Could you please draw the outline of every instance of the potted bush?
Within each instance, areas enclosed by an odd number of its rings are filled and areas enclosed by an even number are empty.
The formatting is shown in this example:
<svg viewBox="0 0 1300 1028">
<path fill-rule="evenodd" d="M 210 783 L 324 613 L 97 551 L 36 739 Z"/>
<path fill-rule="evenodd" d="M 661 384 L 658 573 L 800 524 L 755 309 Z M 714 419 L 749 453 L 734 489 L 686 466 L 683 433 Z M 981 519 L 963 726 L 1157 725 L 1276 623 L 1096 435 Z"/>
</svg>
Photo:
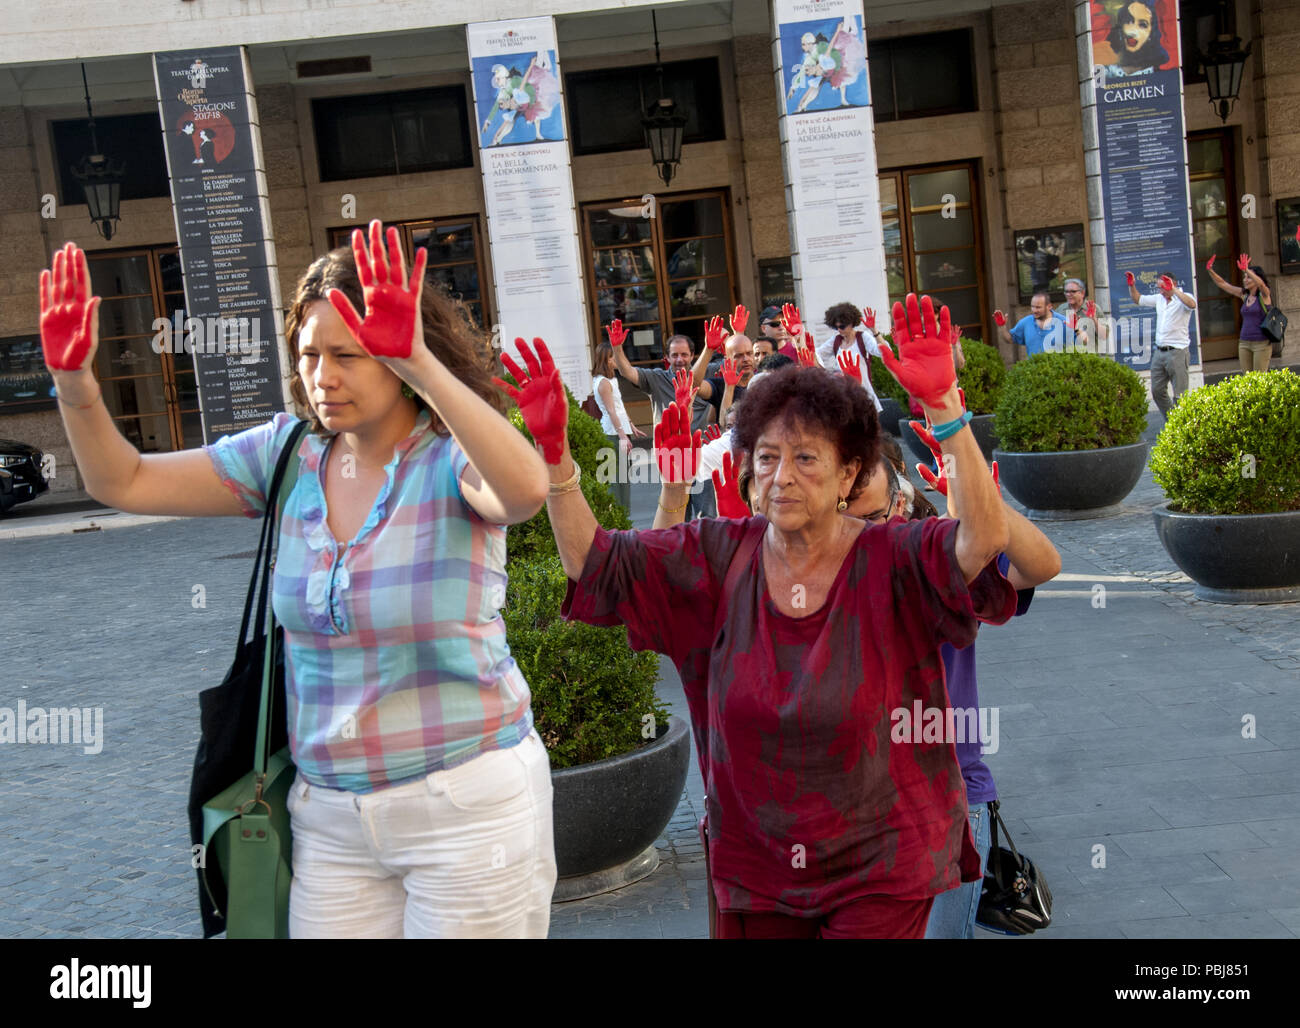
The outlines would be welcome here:
<svg viewBox="0 0 1300 1028">
<path fill-rule="evenodd" d="M 576 899 L 621 887 L 653 872 L 659 863 L 654 844 L 673 815 L 685 784 L 690 755 L 689 726 L 679 718 L 670 718 L 654 689 L 659 668 L 657 654 L 631 651 L 624 626 L 603 628 L 562 620 L 559 610 L 568 586 L 544 507 L 532 520 L 508 529 L 508 583 L 504 616 L 511 651 L 530 686 L 535 725 L 549 753 L 552 767 L 554 831 L 558 874 L 555 901 Z M 613 529 L 631 528 L 629 518 L 594 472 L 599 464 L 598 451 L 609 445 L 598 424 L 580 410 L 570 394 L 568 431 L 571 453 L 584 471 L 581 488 L 602 527 Z M 528 435 L 517 409 L 509 413 L 513 424 Z"/>
<path fill-rule="evenodd" d="M 970 425 L 986 461 L 991 461 L 994 449 L 998 446 L 994 414 L 1000 399 L 1006 376 L 1006 369 L 996 348 L 980 341 L 962 337 L 960 341 L 966 365 L 958 373 L 958 386 L 964 391 L 966 407 L 973 415 Z M 932 461 L 930 451 L 911 429 L 909 422 L 903 421 L 899 434 L 916 457 L 928 464 Z M 881 372 L 893 380 L 882 363 Z"/>
<path fill-rule="evenodd" d="M 1169 500 L 1153 512 L 1159 537 L 1176 565 L 1197 583 L 1195 595 L 1211 601 L 1252 603 L 1300 601 L 1300 378 L 1284 370 L 1240 375 L 1185 394 L 1173 409 L 1150 457 L 1153 476 Z"/>
<path fill-rule="evenodd" d="M 1101 355 L 1082 353 L 1043 353 L 1017 364 L 1008 372 L 996 414 L 996 429 L 1001 444 L 992 454 L 999 463 L 1001 484 L 1028 509 L 1029 517 L 1064 520 L 1113 514 L 1141 476 L 1148 448 L 1139 440 L 1146 423 L 1147 399 L 1144 385 L 1132 368 Z"/>
</svg>

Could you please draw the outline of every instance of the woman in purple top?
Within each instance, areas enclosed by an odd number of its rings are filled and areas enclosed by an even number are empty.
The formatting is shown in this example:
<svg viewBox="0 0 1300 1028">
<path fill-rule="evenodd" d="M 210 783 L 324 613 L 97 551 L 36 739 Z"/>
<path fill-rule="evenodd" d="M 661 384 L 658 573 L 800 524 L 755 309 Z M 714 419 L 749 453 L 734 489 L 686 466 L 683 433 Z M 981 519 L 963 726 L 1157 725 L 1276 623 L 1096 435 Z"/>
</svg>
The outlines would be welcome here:
<svg viewBox="0 0 1300 1028">
<path fill-rule="evenodd" d="M 708 798 L 709 846 L 721 937 L 921 937 L 934 896 L 980 874 L 966 822 L 965 790 L 951 744 L 891 741 L 892 712 L 911 705 L 946 706 L 940 643 L 968 644 L 979 618 L 1000 623 L 1014 610 L 1015 593 L 991 561 L 1007 544 L 1006 520 L 957 396 L 947 314 L 912 296 L 894 309 L 901 358 L 884 358 L 901 383 L 926 406 L 965 483 L 966 520 L 866 525 L 844 513 L 878 460 L 878 428 L 869 398 L 859 387 L 819 368 L 789 367 L 767 376 L 747 393 L 734 428 L 738 451 L 753 477 L 757 518 L 699 520 L 657 531 L 609 532 L 600 529 L 578 487 L 580 475 L 564 442 L 557 374 L 537 360 L 519 398 L 523 415 L 544 448 L 553 424 L 564 451 L 550 466 L 549 514 L 570 586 L 563 612 L 594 624 L 627 624 L 631 646 L 665 653 L 681 672 Z"/>
<path fill-rule="evenodd" d="M 1215 256 L 1209 258 L 1206 267 L 1218 288 L 1242 300 L 1241 315 L 1242 324 L 1239 340 L 1239 358 L 1242 372 L 1267 371 L 1271 355 L 1272 343 L 1262 332 L 1261 325 L 1271 301 L 1271 293 L 1262 267 L 1250 264 L 1249 254 L 1241 254 L 1236 265 L 1242 274 L 1243 286 L 1237 287 L 1228 282 L 1214 270 Z"/>
</svg>

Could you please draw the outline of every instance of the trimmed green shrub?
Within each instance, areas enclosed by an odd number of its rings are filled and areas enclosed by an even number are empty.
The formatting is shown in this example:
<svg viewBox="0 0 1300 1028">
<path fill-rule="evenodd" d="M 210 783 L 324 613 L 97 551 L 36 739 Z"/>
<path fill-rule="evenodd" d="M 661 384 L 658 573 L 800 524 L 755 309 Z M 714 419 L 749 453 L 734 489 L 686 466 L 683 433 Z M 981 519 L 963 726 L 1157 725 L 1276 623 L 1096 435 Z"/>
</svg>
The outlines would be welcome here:
<svg viewBox="0 0 1300 1028">
<path fill-rule="evenodd" d="M 596 472 L 600 465 L 599 451 L 610 446 L 598 423 L 584 412 L 566 387 L 566 395 L 569 403 L 568 436 L 571 455 L 582 471 L 580 487 L 600 525 L 607 529 L 630 529 L 632 525 L 626 512 L 614 499 L 607 485 L 598 480 Z M 554 555 L 558 553 L 546 510 L 544 506 L 531 520 L 508 528 L 507 537 L 509 560 L 532 560 L 541 555 Z M 517 407 L 512 407 L 508 416 L 512 423 L 528 438 L 532 439 Z"/>
<path fill-rule="evenodd" d="M 1083 353 L 1042 353 L 1018 363 L 1007 372 L 1001 400 L 996 409 L 995 428 L 1002 449 L 1017 452 L 1051 452 L 1085 450 L 1129 445 L 1138 442 L 1146 425 L 1147 399 L 1143 382 L 1131 368 L 1105 356 Z"/>
<path fill-rule="evenodd" d="M 647 741 L 643 730 L 648 725 L 665 725 L 670 715 L 655 693 L 658 664 L 657 654 L 630 650 L 625 627 L 602 628 L 560 618 L 560 607 L 566 591 L 567 579 L 558 557 L 541 555 L 528 560 L 511 559 L 504 617 L 512 653 L 530 687 L 535 726 L 550 755 L 552 767 L 559 768 L 594 762 L 635 749 Z"/>
<path fill-rule="evenodd" d="M 991 414 L 998 408 L 1006 375 L 1006 369 L 999 352 L 995 347 L 974 339 L 961 338 L 962 352 L 966 361 L 965 366 L 958 374 L 958 384 L 964 391 L 967 410 L 976 415 Z"/>
<path fill-rule="evenodd" d="M 1200 514 L 1250 514 L 1300 510 L 1300 378 L 1284 369 L 1240 375 L 1184 394 L 1173 408 L 1149 459 L 1153 476 L 1170 501 L 1172 510 Z"/>
</svg>

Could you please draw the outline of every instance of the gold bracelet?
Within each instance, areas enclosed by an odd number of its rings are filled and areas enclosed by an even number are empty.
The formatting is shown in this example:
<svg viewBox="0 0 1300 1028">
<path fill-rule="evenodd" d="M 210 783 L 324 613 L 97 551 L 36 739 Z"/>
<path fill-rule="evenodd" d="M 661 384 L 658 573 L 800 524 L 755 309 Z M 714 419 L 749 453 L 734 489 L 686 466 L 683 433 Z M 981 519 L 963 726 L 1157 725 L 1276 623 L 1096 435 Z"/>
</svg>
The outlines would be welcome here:
<svg viewBox="0 0 1300 1028">
<path fill-rule="evenodd" d="M 554 482 L 549 484 L 549 495 L 553 496 L 558 495 L 562 495 L 574 491 L 579 488 L 581 476 L 581 469 L 574 460 L 574 474 L 568 479 L 558 483 Z"/>
<path fill-rule="evenodd" d="M 686 501 L 679 508 L 668 508 L 663 506 L 662 502 L 659 502 L 659 508 L 667 513 L 674 514 L 684 511 L 690 502 L 690 496 L 688 492 Z"/>
<path fill-rule="evenodd" d="M 58 401 L 71 409 L 82 410 L 89 409 L 97 404 L 102 398 L 102 388 L 97 384 L 97 395 L 90 402 L 83 405 L 74 405 L 66 402 L 56 389 L 56 397 Z"/>
</svg>

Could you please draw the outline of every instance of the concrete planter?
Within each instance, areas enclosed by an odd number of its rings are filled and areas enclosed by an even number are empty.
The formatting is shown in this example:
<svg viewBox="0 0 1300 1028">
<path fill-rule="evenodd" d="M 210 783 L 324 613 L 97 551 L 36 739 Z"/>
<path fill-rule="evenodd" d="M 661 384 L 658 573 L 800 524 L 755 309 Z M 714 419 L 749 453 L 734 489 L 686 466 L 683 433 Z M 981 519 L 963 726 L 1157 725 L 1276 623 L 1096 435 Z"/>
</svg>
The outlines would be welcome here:
<svg viewBox="0 0 1300 1028">
<path fill-rule="evenodd" d="M 969 424 L 986 462 L 991 462 L 998 443 L 994 425 L 994 415 L 975 415 Z M 905 420 L 900 423 L 898 435 L 902 438 L 907 448 L 919 461 L 930 464 L 932 457 L 929 449 L 914 432 L 911 426 L 914 422 L 910 420 Z M 915 422 L 923 426 L 924 422 Z"/>
<path fill-rule="evenodd" d="M 1002 487 L 1027 508 L 1027 516 L 1039 520 L 1074 520 L 1100 517 L 1118 513 L 1123 500 L 1137 483 L 1146 464 L 1148 444 L 1141 442 L 1132 445 L 1091 450 L 1033 453 L 1011 452 L 996 448 L 991 456 L 998 461 Z"/>
<path fill-rule="evenodd" d="M 878 416 L 882 428 L 892 435 L 896 436 L 900 435 L 900 421 L 907 413 L 903 406 L 895 399 L 887 397 L 881 397 L 882 408 Z"/>
<path fill-rule="evenodd" d="M 1300 511 L 1244 515 L 1191 514 L 1171 511 L 1167 503 L 1152 511 L 1160 541 L 1179 568 L 1197 583 L 1194 594 L 1204 600 L 1227 603 L 1271 603 L 1300 601 Z"/>
<path fill-rule="evenodd" d="M 555 903 L 579 899 L 620 888 L 653 872 L 659 863 L 654 844 L 674 813 L 685 784 L 691 750 L 688 724 L 674 716 L 658 733 L 654 741 L 631 752 L 598 762 L 552 771 L 554 836 L 559 879 L 553 897 Z"/>
</svg>

